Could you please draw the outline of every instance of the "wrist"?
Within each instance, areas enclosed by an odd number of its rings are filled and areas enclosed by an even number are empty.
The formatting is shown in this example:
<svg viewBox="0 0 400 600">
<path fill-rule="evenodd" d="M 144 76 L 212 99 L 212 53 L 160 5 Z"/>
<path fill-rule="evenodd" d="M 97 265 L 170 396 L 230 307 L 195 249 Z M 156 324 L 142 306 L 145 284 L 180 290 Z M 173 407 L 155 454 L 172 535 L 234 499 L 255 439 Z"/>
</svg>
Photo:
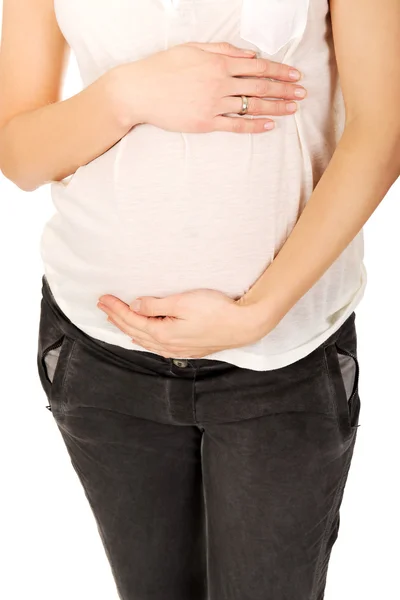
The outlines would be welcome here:
<svg viewBox="0 0 400 600">
<path fill-rule="evenodd" d="M 142 105 L 139 94 L 132 94 L 131 89 L 139 89 L 139 84 L 135 82 L 140 80 L 135 76 L 136 70 L 136 63 L 127 63 L 116 66 L 103 75 L 103 84 L 106 96 L 110 104 L 111 110 L 119 126 L 127 132 L 133 127 L 143 122 L 141 105 Z"/>
<path fill-rule="evenodd" d="M 254 299 L 249 295 L 243 295 L 236 303 L 242 308 L 245 322 L 248 332 L 254 340 L 259 340 L 275 328 L 284 315 L 279 311 L 270 298 Z"/>
</svg>

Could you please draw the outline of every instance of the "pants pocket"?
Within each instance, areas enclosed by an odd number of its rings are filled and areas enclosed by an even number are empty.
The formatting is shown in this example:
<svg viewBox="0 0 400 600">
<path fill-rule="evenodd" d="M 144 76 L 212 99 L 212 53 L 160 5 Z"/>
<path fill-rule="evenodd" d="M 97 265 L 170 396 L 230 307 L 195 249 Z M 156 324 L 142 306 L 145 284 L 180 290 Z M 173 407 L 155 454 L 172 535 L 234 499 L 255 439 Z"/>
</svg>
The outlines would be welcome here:
<svg viewBox="0 0 400 600">
<path fill-rule="evenodd" d="M 359 386 L 359 365 L 357 354 L 341 345 L 339 337 L 339 340 L 325 347 L 325 362 L 331 396 L 336 412 L 340 429 L 346 433 L 353 431 L 358 425 L 360 409 Z"/>
<path fill-rule="evenodd" d="M 64 406 L 62 392 L 68 369 L 69 360 L 74 346 L 74 340 L 67 336 L 53 315 L 51 309 L 42 298 L 38 337 L 37 360 L 37 367 L 40 380 L 49 402 L 46 408 L 54 413 L 53 415 L 62 414 Z"/>
<path fill-rule="evenodd" d="M 61 349 L 61 343 L 58 347 L 48 350 L 44 356 L 44 360 L 46 368 L 47 376 L 51 383 L 53 380 L 54 374 L 58 361 Z"/>
</svg>

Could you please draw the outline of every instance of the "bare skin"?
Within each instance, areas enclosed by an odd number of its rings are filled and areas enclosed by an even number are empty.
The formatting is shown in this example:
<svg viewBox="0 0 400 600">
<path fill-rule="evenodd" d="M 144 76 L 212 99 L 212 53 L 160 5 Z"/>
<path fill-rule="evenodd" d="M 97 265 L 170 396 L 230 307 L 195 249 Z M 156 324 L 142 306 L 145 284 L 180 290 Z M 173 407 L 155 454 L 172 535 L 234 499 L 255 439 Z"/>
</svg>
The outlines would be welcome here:
<svg viewBox="0 0 400 600">
<path fill-rule="evenodd" d="M 113 68 L 73 97 L 61 101 L 62 84 L 69 50 L 56 21 L 52 0 L 3 0 L 2 44 L 0 51 L 0 168 L 4 175 L 25 191 L 31 191 L 50 181 L 61 180 L 106 151 L 121 139 L 131 128 L 145 122 L 171 131 L 204 133 L 214 131 L 224 131 L 240 133 L 265 133 L 265 125 L 274 121 L 269 116 L 293 114 L 293 100 L 301 100 L 295 90 L 305 90 L 289 75 L 294 67 L 259 58 L 227 43 L 191 43 L 179 45 L 144 59 Z M 256 119 L 228 116 L 241 111 L 241 95 L 250 96 L 249 115 L 262 116 Z"/>
</svg>

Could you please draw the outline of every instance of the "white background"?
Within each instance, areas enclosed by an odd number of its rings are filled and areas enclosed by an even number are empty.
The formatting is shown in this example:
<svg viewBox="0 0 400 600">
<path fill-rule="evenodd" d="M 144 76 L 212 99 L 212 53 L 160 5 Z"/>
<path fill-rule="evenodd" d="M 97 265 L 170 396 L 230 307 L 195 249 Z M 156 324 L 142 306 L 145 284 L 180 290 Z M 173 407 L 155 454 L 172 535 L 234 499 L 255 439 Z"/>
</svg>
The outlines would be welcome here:
<svg viewBox="0 0 400 600">
<path fill-rule="evenodd" d="M 53 212 L 48 185 L 32 193 L 24 193 L 0 174 L 1 226 L 0 245 L 1 267 L 0 292 L 1 335 L 1 420 L 0 451 L 1 463 L 0 550 L 1 560 L 0 597 L 6 600 L 25 600 L 29 598 L 44 600 L 116 600 L 118 596 L 92 514 L 50 411 L 45 408 L 48 403 L 41 386 L 36 367 L 37 340 L 41 291 L 42 264 L 39 252 L 39 240 L 44 224 Z M 368 274 L 367 291 L 356 312 L 359 350 L 361 411 L 357 442 L 342 505 L 340 531 L 331 556 L 325 600 L 371 600 L 400 597 L 398 580 L 400 523 L 399 464 L 399 410 L 400 337 L 398 285 L 400 246 L 400 179 L 393 187 L 365 227 L 365 262 Z M 65 87 L 65 97 L 75 94 L 81 85 L 76 66 L 72 59 Z"/>
</svg>

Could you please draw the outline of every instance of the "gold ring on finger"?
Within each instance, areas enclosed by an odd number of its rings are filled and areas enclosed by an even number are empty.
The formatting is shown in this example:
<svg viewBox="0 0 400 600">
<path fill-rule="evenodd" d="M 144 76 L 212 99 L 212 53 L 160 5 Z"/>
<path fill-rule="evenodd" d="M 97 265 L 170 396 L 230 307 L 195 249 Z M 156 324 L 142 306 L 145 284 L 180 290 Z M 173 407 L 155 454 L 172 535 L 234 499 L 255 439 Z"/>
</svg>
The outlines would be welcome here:
<svg viewBox="0 0 400 600">
<path fill-rule="evenodd" d="M 247 96 L 243 95 L 241 96 L 242 102 L 242 108 L 240 112 L 237 114 L 242 115 L 243 115 L 247 113 L 248 112 L 249 104 L 249 99 Z"/>
</svg>

